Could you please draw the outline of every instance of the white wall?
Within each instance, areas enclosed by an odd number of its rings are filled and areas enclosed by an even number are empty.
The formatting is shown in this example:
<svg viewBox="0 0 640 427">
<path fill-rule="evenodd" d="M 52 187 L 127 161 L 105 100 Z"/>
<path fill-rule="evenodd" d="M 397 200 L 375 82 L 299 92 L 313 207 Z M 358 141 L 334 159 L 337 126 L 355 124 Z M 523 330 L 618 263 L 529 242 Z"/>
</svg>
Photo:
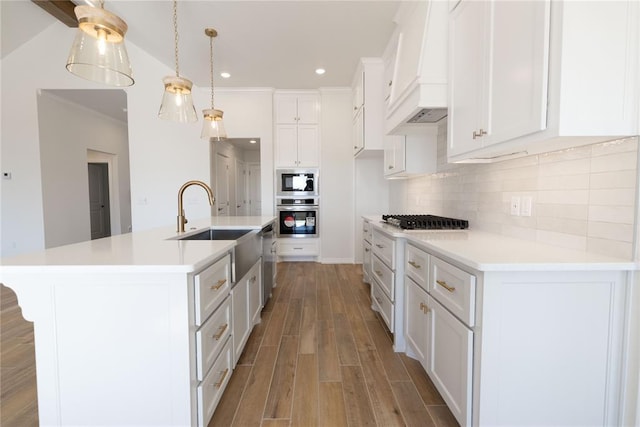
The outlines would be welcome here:
<svg viewBox="0 0 640 427">
<path fill-rule="evenodd" d="M 43 213 L 46 248 L 88 240 L 91 238 L 90 226 L 87 158 L 87 149 L 114 154 L 117 160 L 116 182 L 123 191 L 119 191 L 119 200 L 113 200 L 120 208 L 117 218 L 111 218 L 126 232 L 131 224 L 129 184 L 129 156 L 126 123 L 120 122 L 62 99 L 45 90 L 37 97 L 38 109 L 38 124 L 40 137 Z"/>
<path fill-rule="evenodd" d="M 105 86 L 78 78 L 66 71 L 64 64 L 76 30 L 56 22 L 2 59 L 1 155 L 1 169 L 12 173 L 12 180 L 0 180 L 2 201 L 1 205 L 2 257 L 44 248 L 44 225 L 36 96 L 38 89 L 104 89 Z M 200 122 L 193 124 L 181 124 L 159 120 L 157 115 L 163 91 L 162 78 L 166 75 L 173 75 L 173 71 L 128 41 L 127 46 L 134 73 L 135 85 L 124 89 L 127 93 L 131 182 L 132 226 L 134 231 L 175 223 L 177 212 L 177 193 L 180 186 L 191 178 L 209 182 L 209 144 L 200 139 Z M 220 96 L 220 107 L 224 109 L 229 132 L 243 136 L 244 125 L 250 136 L 261 136 L 263 145 L 263 174 L 272 170 L 271 91 L 253 91 L 248 95 L 249 101 Z M 194 219 L 210 216 L 210 211 L 206 197 L 193 198 L 198 201 L 189 206 L 189 218 Z M 198 110 L 208 107 L 207 90 L 194 89 Z M 266 203 L 267 214 L 273 207 Z"/>
<path fill-rule="evenodd" d="M 225 88 L 223 89 L 215 89 L 215 107 L 224 111 L 224 120 L 227 133 L 229 138 L 237 138 L 256 137 L 260 138 L 260 153 L 262 196 L 262 215 L 274 216 L 274 195 L 273 191 L 274 173 L 273 144 L 273 89 L 269 88 Z M 202 99 L 201 105 L 206 105 L 208 95 L 205 89 L 198 92 L 198 99 Z"/>
<path fill-rule="evenodd" d="M 320 210 L 321 263 L 352 263 L 354 258 L 353 242 L 354 230 L 353 212 L 354 208 L 354 190 L 352 186 L 354 161 L 352 148 L 351 89 L 321 89 L 321 133 Z"/>
<path fill-rule="evenodd" d="M 384 169 L 383 154 L 381 150 L 374 155 L 365 157 L 361 156 L 355 160 L 354 180 L 355 190 L 355 216 L 356 222 L 354 231 L 355 233 L 355 263 L 362 263 L 363 255 L 362 240 L 363 236 L 362 229 L 362 215 L 376 215 L 380 216 L 390 212 L 389 202 L 390 198 L 389 191 L 390 185 L 390 180 L 385 180 L 383 175 Z"/>
</svg>

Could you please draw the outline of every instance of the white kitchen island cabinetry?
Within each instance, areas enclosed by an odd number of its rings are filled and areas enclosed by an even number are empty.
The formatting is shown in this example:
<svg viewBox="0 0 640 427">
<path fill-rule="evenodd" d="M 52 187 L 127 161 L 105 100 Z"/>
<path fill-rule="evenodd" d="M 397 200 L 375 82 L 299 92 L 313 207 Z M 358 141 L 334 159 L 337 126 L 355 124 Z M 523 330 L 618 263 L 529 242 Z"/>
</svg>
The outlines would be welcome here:
<svg viewBox="0 0 640 427">
<path fill-rule="evenodd" d="M 137 425 L 194 426 L 207 424 L 231 376 L 233 365 L 232 313 L 230 292 L 231 266 L 234 241 L 170 240 L 178 235 L 172 227 L 126 234 L 54 248 L 1 260 L 0 281 L 15 291 L 24 317 L 34 323 L 39 422 L 48 426 L 89 425 L 128 426 Z M 274 217 L 213 217 L 206 220 L 191 221 L 189 225 L 197 228 L 244 228 L 259 229 L 274 221 Z"/>
<path fill-rule="evenodd" d="M 319 119 L 319 96 L 315 93 L 279 92 L 274 95 L 275 125 L 275 167 L 318 167 L 320 154 Z"/>
<path fill-rule="evenodd" d="M 262 297 L 261 294 L 260 277 L 261 260 L 259 260 L 236 284 L 231 291 L 231 297 L 233 305 L 233 339 L 234 343 L 233 366 L 235 367 L 247 341 L 253 326 L 259 322 L 262 305 L 261 302 Z"/>
<path fill-rule="evenodd" d="M 489 162 L 520 155 L 533 154 L 621 138 L 639 133 L 640 80 L 636 77 L 640 70 L 640 4 L 634 0 L 614 2 L 532 1 L 513 2 L 499 1 L 478 2 L 463 0 L 451 11 L 449 25 L 450 64 L 449 80 L 448 158 L 450 162 Z"/>
<path fill-rule="evenodd" d="M 405 244 L 404 274 L 396 274 L 396 289 L 403 287 L 405 306 L 395 323 L 405 323 L 405 330 L 394 329 L 394 343 L 406 342 L 405 349 L 396 345 L 396 351 L 403 351 L 420 361 L 460 425 L 622 425 L 625 416 L 623 403 L 628 401 L 624 391 L 629 389 L 626 366 L 638 357 L 628 345 L 628 337 L 638 331 L 629 311 L 632 271 L 639 267 L 631 261 L 565 249 L 478 231 L 402 231 L 370 218 L 374 231 L 384 231 L 385 235 Z"/>
</svg>

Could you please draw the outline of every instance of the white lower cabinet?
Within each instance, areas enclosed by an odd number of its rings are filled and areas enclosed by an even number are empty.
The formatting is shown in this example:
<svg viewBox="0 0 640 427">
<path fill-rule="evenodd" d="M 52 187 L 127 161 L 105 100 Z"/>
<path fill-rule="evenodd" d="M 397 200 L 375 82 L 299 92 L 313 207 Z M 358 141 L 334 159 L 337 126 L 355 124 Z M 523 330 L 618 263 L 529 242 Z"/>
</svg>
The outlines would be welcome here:
<svg viewBox="0 0 640 427">
<path fill-rule="evenodd" d="M 225 345 L 220 355 L 202 383 L 197 388 L 198 412 L 198 426 L 206 426 L 211 418 L 223 393 L 226 386 L 230 379 L 233 368 L 233 354 L 232 339 L 228 337 Z"/>
<path fill-rule="evenodd" d="M 243 350 L 253 326 L 256 313 L 259 317 L 260 293 L 260 281 L 259 283 L 261 259 L 236 283 L 231 291 L 233 323 L 232 321 L 233 339 L 233 366 L 235 366 Z"/>
<path fill-rule="evenodd" d="M 317 238 L 283 238 L 278 240 L 278 256 L 285 257 L 314 257 L 319 255 L 319 244 Z"/>
<path fill-rule="evenodd" d="M 372 252 L 371 243 L 363 239 L 363 281 L 366 283 L 371 283 L 371 276 L 372 272 L 371 268 L 372 256 Z"/>
<path fill-rule="evenodd" d="M 420 362 L 426 371 L 427 367 L 428 324 L 429 317 L 428 295 L 426 291 L 419 286 L 410 278 L 406 276 L 405 309 L 405 338 L 407 346 L 407 354 Z"/>
<path fill-rule="evenodd" d="M 196 346 L 197 352 L 196 359 L 198 380 L 202 381 L 220 352 L 220 350 L 231 334 L 231 299 L 228 295 L 224 302 L 196 333 Z"/>
<path fill-rule="evenodd" d="M 261 261 L 257 262 L 248 274 L 249 300 L 249 305 L 250 325 L 252 326 L 260 323 L 260 316 L 263 305 L 262 298 L 262 289 L 261 285 L 262 281 L 262 277 Z"/>
<path fill-rule="evenodd" d="M 428 340 L 426 357 L 427 361 L 426 369 L 427 373 L 442 396 L 457 421 L 463 426 L 471 424 L 472 382 L 473 347 L 473 332 L 435 300 L 428 296 L 427 310 L 431 313 L 426 334 Z"/>
</svg>

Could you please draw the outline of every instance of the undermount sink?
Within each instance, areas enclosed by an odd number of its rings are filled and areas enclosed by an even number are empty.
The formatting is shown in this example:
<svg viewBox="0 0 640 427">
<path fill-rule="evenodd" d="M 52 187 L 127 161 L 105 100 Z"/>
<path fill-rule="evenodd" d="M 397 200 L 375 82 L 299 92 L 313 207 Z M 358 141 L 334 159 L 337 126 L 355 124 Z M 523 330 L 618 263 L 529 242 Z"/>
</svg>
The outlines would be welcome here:
<svg viewBox="0 0 640 427">
<path fill-rule="evenodd" d="M 245 229 L 208 229 L 201 232 L 194 234 L 178 238 L 178 240 L 236 240 L 253 230 Z"/>
</svg>

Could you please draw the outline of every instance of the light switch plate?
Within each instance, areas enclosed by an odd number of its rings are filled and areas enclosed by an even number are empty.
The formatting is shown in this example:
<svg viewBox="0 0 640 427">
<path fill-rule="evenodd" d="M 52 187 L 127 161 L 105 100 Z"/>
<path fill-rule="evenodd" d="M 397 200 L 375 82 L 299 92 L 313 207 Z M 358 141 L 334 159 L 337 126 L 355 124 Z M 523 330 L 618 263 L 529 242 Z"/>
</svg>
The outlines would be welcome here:
<svg viewBox="0 0 640 427">
<path fill-rule="evenodd" d="M 532 197 L 530 196 L 526 196 L 521 198 L 521 216 L 530 217 L 532 214 Z"/>
</svg>

